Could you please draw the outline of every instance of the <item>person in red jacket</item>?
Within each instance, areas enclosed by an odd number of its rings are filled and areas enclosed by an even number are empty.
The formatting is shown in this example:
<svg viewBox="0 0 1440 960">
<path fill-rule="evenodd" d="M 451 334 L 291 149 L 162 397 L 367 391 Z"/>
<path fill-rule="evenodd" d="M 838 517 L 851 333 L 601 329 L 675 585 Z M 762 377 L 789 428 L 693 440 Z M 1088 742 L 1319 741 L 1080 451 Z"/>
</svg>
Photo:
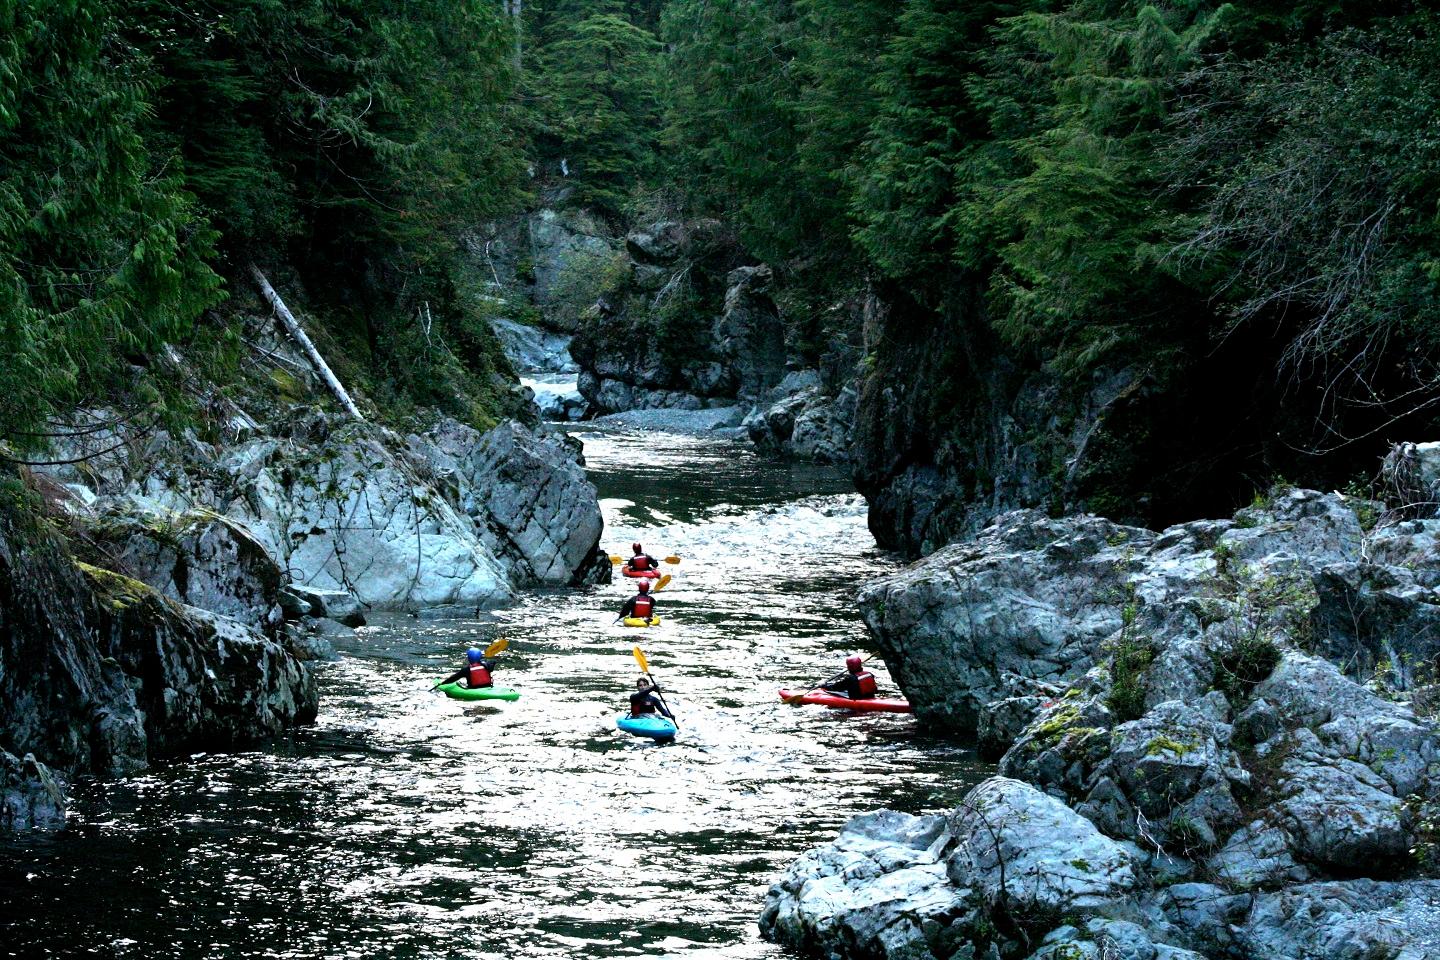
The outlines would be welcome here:
<svg viewBox="0 0 1440 960">
<path fill-rule="evenodd" d="M 493 672 L 496 666 L 496 659 L 486 659 L 480 649 L 472 647 L 467 650 L 467 662 L 465 666 L 440 682 L 441 685 L 456 682 L 464 678 L 466 687 L 472 689 L 493 686 Z"/>
<path fill-rule="evenodd" d="M 633 556 L 625 564 L 626 569 L 635 573 L 658 571 L 659 561 L 643 551 L 641 543 L 632 543 Z"/>
<path fill-rule="evenodd" d="M 846 696 L 856 700 L 874 698 L 878 692 L 878 683 L 874 675 L 863 667 L 863 660 L 858 656 L 849 656 L 846 661 L 846 673 L 840 675 L 822 687 L 825 691 Z"/>
<path fill-rule="evenodd" d="M 640 580 L 637 584 L 638 593 L 625 601 L 620 610 L 618 620 L 630 617 L 648 620 L 655 616 L 656 605 L 653 597 L 650 593 L 651 585 L 648 580 Z"/>
</svg>

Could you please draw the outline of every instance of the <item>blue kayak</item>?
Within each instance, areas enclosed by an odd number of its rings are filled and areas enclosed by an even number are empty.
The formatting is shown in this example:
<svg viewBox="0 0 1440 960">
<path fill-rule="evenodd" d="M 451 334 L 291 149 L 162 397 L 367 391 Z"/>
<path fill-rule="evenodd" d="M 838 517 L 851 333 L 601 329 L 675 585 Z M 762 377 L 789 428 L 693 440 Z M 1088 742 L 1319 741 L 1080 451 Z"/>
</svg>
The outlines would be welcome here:
<svg viewBox="0 0 1440 960">
<path fill-rule="evenodd" d="M 651 738 L 657 740 L 672 740 L 678 732 L 678 726 L 672 721 L 656 714 L 636 717 L 625 714 L 617 718 L 616 723 L 617 728 L 633 735 Z"/>
</svg>

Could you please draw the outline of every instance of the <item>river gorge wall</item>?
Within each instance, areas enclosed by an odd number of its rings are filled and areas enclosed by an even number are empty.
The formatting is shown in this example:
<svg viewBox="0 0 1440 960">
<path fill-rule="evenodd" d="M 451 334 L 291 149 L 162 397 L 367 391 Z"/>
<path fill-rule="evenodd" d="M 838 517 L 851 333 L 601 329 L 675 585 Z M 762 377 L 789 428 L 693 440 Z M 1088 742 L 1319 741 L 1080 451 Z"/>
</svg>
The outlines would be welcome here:
<svg viewBox="0 0 1440 960">
<path fill-rule="evenodd" d="M 193 384 L 198 409 L 181 425 L 155 415 L 100 408 L 76 411 L 23 472 L 5 476 L 0 546 L 0 830 L 63 826 L 67 780 L 132 773 L 153 760 L 269 739 L 316 714 L 313 665 L 330 657 L 330 637 L 365 623 L 366 612 L 451 606 L 469 611 L 509 601 L 520 588 L 608 582 L 611 564 L 598 546 L 603 526 L 594 488 L 586 479 L 579 444 L 539 425 L 535 415 L 474 426 L 432 411 L 388 419 L 361 393 L 357 418 L 333 401 L 307 355 L 262 313 L 231 318 L 253 360 L 224 384 L 206 382 L 182 346 L 149 361 L 168 376 Z M 529 407 L 517 384 L 515 410 Z"/>
<path fill-rule="evenodd" d="M 1194 521 L 1156 532 L 1084 514 L 1055 519 L 1035 510 L 1005 513 L 970 540 L 955 543 L 863 590 L 861 609 L 888 666 L 922 719 L 998 759 L 1000 775 L 977 787 L 951 815 L 916 818 L 886 811 L 856 818 L 835 841 L 801 858 L 770 891 L 760 925 L 766 935 L 809 953 L 850 958 L 1336 958 L 1440 956 L 1440 881 L 1435 880 L 1440 782 L 1440 729 L 1436 720 L 1440 642 L 1440 522 L 1364 499 L 1279 487 L 1230 519 Z"/>
</svg>

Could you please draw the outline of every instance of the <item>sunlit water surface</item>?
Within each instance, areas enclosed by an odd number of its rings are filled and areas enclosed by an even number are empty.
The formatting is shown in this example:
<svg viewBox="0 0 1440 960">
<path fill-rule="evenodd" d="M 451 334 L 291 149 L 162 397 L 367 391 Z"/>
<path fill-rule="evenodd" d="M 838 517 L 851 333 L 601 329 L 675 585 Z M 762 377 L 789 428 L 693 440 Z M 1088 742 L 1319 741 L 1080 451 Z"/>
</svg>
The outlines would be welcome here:
<svg viewBox="0 0 1440 960">
<path fill-rule="evenodd" d="M 946 809 L 983 773 L 968 751 L 917 734 L 910 716 L 857 716 L 779 703 L 776 688 L 816 680 L 866 642 L 853 602 L 858 585 L 892 562 L 868 536 L 862 501 L 834 469 L 766 463 L 740 442 L 589 428 L 579 432 L 605 511 L 607 548 L 618 553 L 640 538 L 652 554 L 683 557 L 661 599 L 662 627 L 638 631 L 610 625 L 630 584 L 522 595 L 512 607 L 478 619 L 380 618 L 340 646 L 341 660 L 323 668 L 319 722 L 266 752 L 202 756 L 115 783 L 81 785 L 73 827 L 57 837 L 0 844 L 0 955 L 156 957 L 638 957 L 751 958 L 780 953 L 758 937 L 754 922 L 767 886 L 799 852 L 830 837 L 849 816 L 883 804 L 914 812 Z M 642 643 L 683 727 L 676 744 L 659 745 L 616 733 L 614 719 L 637 672 L 630 645 Z M 518 703 L 476 707 L 428 693 L 436 677 L 458 665 L 464 647 L 510 637 L 498 681 L 523 691 Z"/>
</svg>

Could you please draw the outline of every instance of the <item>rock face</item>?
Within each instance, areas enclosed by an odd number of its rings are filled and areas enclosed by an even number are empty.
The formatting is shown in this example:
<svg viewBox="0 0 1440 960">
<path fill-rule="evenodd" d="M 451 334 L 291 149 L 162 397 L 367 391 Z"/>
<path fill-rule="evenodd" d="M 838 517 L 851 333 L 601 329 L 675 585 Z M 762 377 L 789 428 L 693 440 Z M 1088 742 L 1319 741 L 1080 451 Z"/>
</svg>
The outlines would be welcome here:
<svg viewBox="0 0 1440 960">
<path fill-rule="evenodd" d="M 520 573 L 524 582 L 552 585 L 593 582 L 598 561 L 608 570 L 608 559 L 596 549 L 604 526 L 594 491 L 578 461 L 578 446 L 572 449 L 561 437 L 539 435 L 510 422 L 482 435 L 453 421 L 433 430 L 425 437 L 433 447 L 426 457 L 453 485 L 456 504 L 474 521 L 490 551 Z"/>
<path fill-rule="evenodd" d="M 826 463 L 848 463 L 857 396 L 854 385 L 847 381 L 836 383 L 823 379 L 821 371 L 807 369 L 788 373 L 778 385 L 761 398 L 743 423 L 751 440 L 762 452 L 783 457 Z"/>
<path fill-rule="evenodd" d="M 966 737 L 978 733 L 1003 775 L 980 787 L 920 846 L 912 828 L 894 820 L 804 857 L 772 891 L 761 923 L 768 935 L 802 949 L 848 957 L 1260 957 L 1440 957 L 1440 907 L 1434 822 L 1440 809 L 1440 732 L 1432 715 L 1434 586 L 1440 579 L 1431 520 L 1376 521 L 1377 503 L 1287 488 L 1226 520 L 1188 523 L 1158 533 L 1084 515 L 1057 520 L 1027 511 L 1005 514 L 971 542 L 952 544 L 863 592 L 862 609 L 896 679 L 923 719 Z"/>
<path fill-rule="evenodd" d="M 667 221 L 637 228 L 626 237 L 628 267 L 623 281 L 596 300 L 593 312 L 571 346 L 580 369 L 579 391 L 598 413 L 645 408 L 703 409 L 757 401 L 785 377 L 786 332 L 770 294 L 774 275 L 766 265 L 747 265 L 718 221 L 701 220 L 682 222 Z"/>
<path fill-rule="evenodd" d="M 125 516 L 137 517 L 123 554 L 127 572 L 175 597 L 197 599 L 196 589 L 214 594 L 212 609 L 237 613 L 249 602 L 239 585 L 274 573 L 257 573 L 269 563 L 299 587 L 348 593 L 365 607 L 404 609 L 450 604 L 473 606 L 497 602 L 524 585 L 578 582 L 592 574 L 600 524 L 599 506 L 571 448 L 509 421 L 486 434 L 444 417 L 426 435 L 403 438 L 384 428 L 309 412 L 277 433 L 230 444 L 203 442 L 191 434 L 175 438 L 161 432 L 131 441 L 101 432 L 77 446 L 103 452 L 80 468 L 59 467 L 52 473 L 114 526 Z M 193 543 L 153 531 L 191 529 L 205 516 L 208 533 Z M 526 509 L 516 507 L 541 489 L 545 498 Z M 499 448 L 516 454 L 515 464 L 494 453 Z"/>
<path fill-rule="evenodd" d="M 500 317 L 491 320 L 491 326 L 513 366 L 521 373 L 577 373 L 578 368 L 569 352 L 571 337 Z"/>
<path fill-rule="evenodd" d="M 140 581 L 74 562 L 39 522 L 7 505 L 0 508 L 0 783 L 5 821 L 16 827 L 59 825 L 64 805 L 53 772 L 115 775 L 138 771 L 154 759 L 257 741 L 314 718 L 316 689 L 310 672 L 284 645 L 237 620 L 175 602 Z"/>
<path fill-rule="evenodd" d="M 624 267 L 623 243 L 594 217 L 581 209 L 544 207 L 530 214 L 482 226 L 465 238 L 465 245 L 478 277 L 512 296 L 521 296 L 535 305 L 546 328 L 571 334 L 581 326 L 585 312 L 606 288 L 608 275 Z"/>
</svg>

